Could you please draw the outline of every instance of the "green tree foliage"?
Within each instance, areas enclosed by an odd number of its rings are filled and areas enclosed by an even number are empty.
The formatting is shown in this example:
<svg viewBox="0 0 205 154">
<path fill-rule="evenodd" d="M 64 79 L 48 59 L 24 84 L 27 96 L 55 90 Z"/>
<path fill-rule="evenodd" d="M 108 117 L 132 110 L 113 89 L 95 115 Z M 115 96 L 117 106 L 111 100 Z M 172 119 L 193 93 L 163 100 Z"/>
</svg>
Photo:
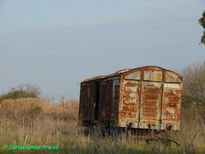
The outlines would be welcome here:
<svg viewBox="0 0 205 154">
<path fill-rule="evenodd" d="M 1 102 L 6 99 L 10 99 L 25 98 L 36 98 L 40 96 L 40 88 L 30 84 L 25 84 L 27 85 L 21 85 L 14 88 L 11 88 L 9 92 L 0 96 L 0 102 Z"/>
<path fill-rule="evenodd" d="M 205 29 L 205 10 L 202 14 L 202 16 L 199 20 L 200 25 Z M 205 44 L 205 32 L 204 30 L 203 35 L 201 38 L 201 43 Z"/>
</svg>

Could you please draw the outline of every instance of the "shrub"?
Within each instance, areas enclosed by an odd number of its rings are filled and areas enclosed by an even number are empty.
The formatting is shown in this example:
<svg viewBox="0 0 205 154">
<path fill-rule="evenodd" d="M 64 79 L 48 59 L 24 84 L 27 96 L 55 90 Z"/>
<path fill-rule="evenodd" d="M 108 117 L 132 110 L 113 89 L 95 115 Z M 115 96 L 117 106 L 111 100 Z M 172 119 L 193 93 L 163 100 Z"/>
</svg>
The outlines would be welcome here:
<svg viewBox="0 0 205 154">
<path fill-rule="evenodd" d="M 25 84 L 27 85 L 22 85 L 18 86 L 15 88 L 11 88 L 9 92 L 0 96 L 0 102 L 1 104 L 3 100 L 10 99 L 26 98 L 35 98 L 39 97 L 40 93 L 40 88 L 30 84 Z"/>
</svg>

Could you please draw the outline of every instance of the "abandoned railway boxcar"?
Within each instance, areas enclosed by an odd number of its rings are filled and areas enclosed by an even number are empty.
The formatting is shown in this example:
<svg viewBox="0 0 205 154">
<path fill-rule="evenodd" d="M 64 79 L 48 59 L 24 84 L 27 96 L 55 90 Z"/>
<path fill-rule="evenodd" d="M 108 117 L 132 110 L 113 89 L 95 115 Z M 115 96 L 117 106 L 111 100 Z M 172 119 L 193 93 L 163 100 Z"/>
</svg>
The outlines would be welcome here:
<svg viewBox="0 0 205 154">
<path fill-rule="evenodd" d="M 172 71 L 156 66 L 147 66 L 131 69 L 125 69 L 109 75 L 95 77 L 90 79 L 85 80 L 81 82 L 80 93 L 79 120 L 79 124 L 83 126 L 90 125 L 97 123 L 107 123 L 116 125 L 117 127 L 130 128 L 147 129 L 168 130 L 166 129 L 176 130 L 180 130 L 180 118 L 181 104 L 182 86 L 182 82 L 183 78 L 178 74 Z"/>
</svg>

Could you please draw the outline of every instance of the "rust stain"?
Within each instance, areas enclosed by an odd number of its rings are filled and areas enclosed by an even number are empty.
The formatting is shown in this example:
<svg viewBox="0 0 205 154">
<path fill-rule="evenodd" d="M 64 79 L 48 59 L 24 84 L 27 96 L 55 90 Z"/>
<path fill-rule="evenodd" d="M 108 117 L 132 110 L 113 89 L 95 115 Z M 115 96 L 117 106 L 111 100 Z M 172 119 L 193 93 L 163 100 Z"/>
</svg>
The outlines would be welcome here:
<svg viewBox="0 0 205 154">
<path fill-rule="evenodd" d="M 122 101 L 123 101 L 121 109 L 119 111 L 119 117 L 121 120 L 138 121 L 138 117 L 139 107 L 139 95 L 140 91 L 141 83 L 137 81 L 127 80 L 125 80 L 122 86 L 123 92 L 122 97 Z"/>
<path fill-rule="evenodd" d="M 180 120 L 181 102 L 181 87 L 179 86 L 175 83 L 176 84 L 172 84 L 172 89 L 171 86 L 165 86 L 164 102 L 162 106 L 163 110 L 162 111 L 162 122 L 165 123 L 169 124 L 172 123 L 179 123 L 180 121 Z"/>
<path fill-rule="evenodd" d="M 79 117 L 80 121 L 94 121 L 106 122 L 115 121 L 118 125 L 118 127 L 127 127 L 128 125 L 133 128 L 150 129 L 160 129 L 164 130 L 168 128 L 166 127 L 172 126 L 172 130 L 179 130 L 180 128 L 181 97 L 182 89 L 182 82 L 183 78 L 179 75 L 174 72 L 160 67 L 154 66 L 147 66 L 131 69 L 122 70 L 109 75 L 98 76 L 93 78 L 87 79 L 81 82 Z"/>
<path fill-rule="evenodd" d="M 162 96 L 161 90 L 162 84 L 160 83 L 154 82 L 150 83 L 144 82 L 142 89 L 142 97 L 141 114 L 140 118 L 141 117 L 140 121 L 144 123 L 151 122 L 151 124 L 159 124 L 160 120 L 160 106 L 161 94 Z M 151 100 L 152 104 L 146 102 L 150 102 Z M 152 89 L 155 89 L 153 92 Z"/>
</svg>

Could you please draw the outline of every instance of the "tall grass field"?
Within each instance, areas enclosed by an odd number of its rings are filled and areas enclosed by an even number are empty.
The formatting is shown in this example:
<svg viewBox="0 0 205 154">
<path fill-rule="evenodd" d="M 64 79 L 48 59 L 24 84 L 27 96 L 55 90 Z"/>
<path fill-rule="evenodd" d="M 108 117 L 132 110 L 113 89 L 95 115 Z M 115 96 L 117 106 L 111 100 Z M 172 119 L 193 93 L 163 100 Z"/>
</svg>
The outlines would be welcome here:
<svg viewBox="0 0 205 154">
<path fill-rule="evenodd" d="M 79 104 L 78 100 L 69 100 L 52 105 L 48 99 L 44 98 L 20 98 L 16 99 L 6 99 L 1 102 L 0 107 L 0 152 L 17 153 L 21 152 L 44 153 L 85 153 L 89 154 L 104 153 L 118 154 L 141 153 L 184 153 L 200 153 L 205 152 L 205 131 L 204 122 L 197 110 L 190 108 L 182 109 L 181 122 L 181 130 L 176 132 L 169 132 L 169 136 L 180 144 L 180 146 L 173 144 L 167 144 L 160 141 L 156 141 L 149 143 L 149 144 L 142 140 L 119 138 L 115 139 L 110 136 L 102 137 L 97 130 L 93 132 L 93 136 L 85 136 L 82 131 L 82 128 L 77 126 L 78 118 L 78 108 Z"/>
</svg>

